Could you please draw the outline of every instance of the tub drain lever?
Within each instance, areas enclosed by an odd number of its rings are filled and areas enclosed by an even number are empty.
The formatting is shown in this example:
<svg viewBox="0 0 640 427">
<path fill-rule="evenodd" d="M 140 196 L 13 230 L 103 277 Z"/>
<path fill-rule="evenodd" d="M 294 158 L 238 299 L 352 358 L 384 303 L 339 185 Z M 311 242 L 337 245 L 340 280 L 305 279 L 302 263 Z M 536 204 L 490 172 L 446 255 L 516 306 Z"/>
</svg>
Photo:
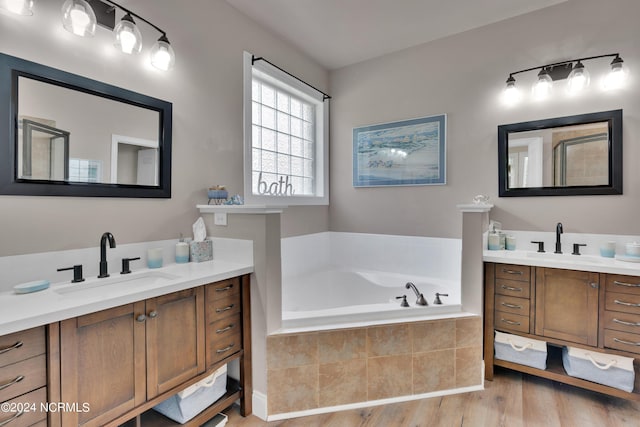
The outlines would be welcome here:
<svg viewBox="0 0 640 427">
<path fill-rule="evenodd" d="M 434 304 L 439 305 L 443 304 L 442 303 L 440 296 L 449 296 L 449 294 L 439 293 L 434 294 L 436 295 L 434 302 Z"/>
<path fill-rule="evenodd" d="M 402 307 L 409 307 L 409 305 L 406 299 L 406 295 L 401 295 L 403 296 L 397 296 L 396 299 L 402 299 L 401 306 Z"/>
</svg>

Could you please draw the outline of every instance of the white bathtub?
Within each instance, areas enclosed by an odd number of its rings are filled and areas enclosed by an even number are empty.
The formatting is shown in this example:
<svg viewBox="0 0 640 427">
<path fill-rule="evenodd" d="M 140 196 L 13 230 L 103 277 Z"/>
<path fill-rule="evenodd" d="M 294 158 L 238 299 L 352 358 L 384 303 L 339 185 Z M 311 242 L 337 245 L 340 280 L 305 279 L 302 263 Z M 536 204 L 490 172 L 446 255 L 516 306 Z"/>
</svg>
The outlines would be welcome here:
<svg viewBox="0 0 640 427">
<path fill-rule="evenodd" d="M 301 329 L 310 330 L 335 328 L 430 319 L 462 315 L 460 288 L 460 241 L 456 239 L 446 239 L 330 232 L 282 239 L 282 330 Z M 416 294 L 404 286 L 411 281 L 425 297 L 430 305 L 425 307 L 416 305 Z M 434 305 L 436 292 L 450 295 L 442 298 L 443 305 Z M 406 295 L 410 308 L 402 307 L 396 297 Z"/>
</svg>

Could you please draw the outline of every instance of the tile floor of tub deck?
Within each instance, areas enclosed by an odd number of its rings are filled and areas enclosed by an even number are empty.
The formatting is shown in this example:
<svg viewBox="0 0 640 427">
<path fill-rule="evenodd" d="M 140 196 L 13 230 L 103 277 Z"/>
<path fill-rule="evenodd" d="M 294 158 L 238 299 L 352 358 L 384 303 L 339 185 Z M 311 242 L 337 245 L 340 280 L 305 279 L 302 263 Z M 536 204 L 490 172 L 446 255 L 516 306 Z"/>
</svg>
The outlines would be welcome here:
<svg viewBox="0 0 640 427">
<path fill-rule="evenodd" d="M 482 321 L 479 316 L 449 319 L 295 334 L 270 336 L 267 340 L 268 411 L 270 415 L 381 399 L 478 385 L 482 384 Z"/>
</svg>

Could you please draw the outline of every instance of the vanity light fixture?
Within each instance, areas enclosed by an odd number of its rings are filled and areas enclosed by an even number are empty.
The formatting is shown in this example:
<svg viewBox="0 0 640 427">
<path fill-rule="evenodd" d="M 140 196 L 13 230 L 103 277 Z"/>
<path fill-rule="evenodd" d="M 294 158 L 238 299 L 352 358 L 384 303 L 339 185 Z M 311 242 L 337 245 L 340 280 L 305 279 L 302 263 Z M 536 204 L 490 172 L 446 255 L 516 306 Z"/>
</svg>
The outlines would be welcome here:
<svg viewBox="0 0 640 427">
<path fill-rule="evenodd" d="M 167 37 L 166 32 L 139 15 L 111 0 L 65 0 L 62 6 L 62 17 L 63 27 L 73 34 L 84 37 L 94 36 L 97 25 L 113 31 L 114 37 L 114 44 L 119 51 L 128 54 L 138 54 L 142 48 L 142 35 L 134 19 L 144 22 L 158 31 L 161 35 L 150 50 L 150 62 L 156 68 L 163 71 L 171 70 L 175 63 L 175 53 Z M 14 13 L 22 15 L 32 15 L 35 0 L 0 0 L 0 6 Z M 124 15 L 119 22 L 115 24 L 116 11 L 122 11 Z"/>
<path fill-rule="evenodd" d="M 130 54 L 134 53 L 136 54 L 140 52 L 142 47 L 142 36 L 130 13 L 127 13 L 115 27 L 113 31 L 115 38 L 115 46 L 124 53 Z"/>
<path fill-rule="evenodd" d="M 514 75 L 531 71 L 538 70 L 538 78 L 532 88 L 532 93 L 535 99 L 543 99 L 549 96 L 557 85 L 556 81 L 566 79 L 567 81 L 566 85 L 567 91 L 571 94 L 576 94 L 587 88 L 590 82 L 590 76 L 582 61 L 585 61 L 609 57 L 614 57 L 611 63 L 611 70 L 602 80 L 604 89 L 616 89 L 621 87 L 626 79 L 628 74 L 626 67 L 624 67 L 622 59 L 618 53 L 614 53 L 564 61 L 530 68 L 510 73 L 506 83 L 506 87 L 504 93 L 504 99 L 506 103 L 513 104 L 521 99 L 521 94 L 516 84 Z"/>
<path fill-rule="evenodd" d="M 33 15 L 34 0 L 1 0 L 0 3 L 2 7 L 11 12 L 15 14 L 28 16 Z"/>
<path fill-rule="evenodd" d="M 76 35 L 83 37 L 93 36 L 95 34 L 97 19 L 94 11 L 90 4 L 84 0 L 67 0 L 63 3 L 62 10 L 62 17 L 63 27 L 68 31 Z"/>
</svg>

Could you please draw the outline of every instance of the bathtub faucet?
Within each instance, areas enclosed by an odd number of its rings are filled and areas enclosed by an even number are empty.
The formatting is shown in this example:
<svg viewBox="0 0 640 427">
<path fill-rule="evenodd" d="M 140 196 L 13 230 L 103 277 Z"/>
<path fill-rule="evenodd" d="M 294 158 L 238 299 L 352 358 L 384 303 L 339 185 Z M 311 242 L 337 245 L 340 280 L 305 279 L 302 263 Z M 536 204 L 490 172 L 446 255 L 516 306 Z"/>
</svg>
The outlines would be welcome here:
<svg viewBox="0 0 640 427">
<path fill-rule="evenodd" d="M 416 287 L 412 282 L 407 282 L 406 286 L 405 284 L 406 289 L 412 289 L 416 295 L 417 298 L 416 305 L 427 306 L 428 306 L 428 304 L 422 293 L 419 292 Z"/>
</svg>

